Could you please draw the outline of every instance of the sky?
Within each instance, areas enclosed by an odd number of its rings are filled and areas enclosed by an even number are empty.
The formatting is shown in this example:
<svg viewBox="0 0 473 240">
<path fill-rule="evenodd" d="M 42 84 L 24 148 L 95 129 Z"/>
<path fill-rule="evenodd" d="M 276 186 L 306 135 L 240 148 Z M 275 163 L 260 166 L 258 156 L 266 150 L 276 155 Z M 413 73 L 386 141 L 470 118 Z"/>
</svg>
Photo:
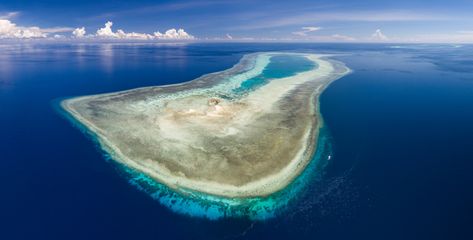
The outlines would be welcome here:
<svg viewBox="0 0 473 240">
<path fill-rule="evenodd" d="M 137 0 L 133 1 L 113 0 L 87 0 L 75 1 L 53 0 L 1 0 L 0 5 L 0 39 L 110 39 L 206 41 L 298 41 L 321 42 L 418 42 L 473 43 L 473 0 L 398 0 L 394 1 L 376 0 L 362 0 L 356 1 L 340 0 L 322 1 L 318 0 L 260 1 L 241 0 L 163 1 Z"/>
</svg>

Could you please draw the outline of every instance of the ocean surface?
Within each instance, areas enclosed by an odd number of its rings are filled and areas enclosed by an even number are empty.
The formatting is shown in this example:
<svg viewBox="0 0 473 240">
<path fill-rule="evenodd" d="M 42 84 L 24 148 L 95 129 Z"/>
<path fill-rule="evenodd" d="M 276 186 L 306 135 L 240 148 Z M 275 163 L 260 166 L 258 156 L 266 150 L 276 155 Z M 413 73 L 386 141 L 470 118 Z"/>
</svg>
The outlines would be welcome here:
<svg viewBox="0 0 473 240">
<path fill-rule="evenodd" d="M 473 239 L 473 45 L 323 44 L 222 44 L 51 44 L 25 43 L 0 45 L 0 239 L 312 239 Z M 321 97 L 321 112 L 324 119 L 331 156 L 323 168 L 311 169 L 312 180 L 284 210 L 272 218 L 261 221 L 254 221 L 244 217 L 215 220 L 178 213 L 135 185 L 126 173 L 110 160 L 98 146 L 57 112 L 55 102 L 66 97 L 110 92 L 140 87 L 186 82 L 205 74 L 230 68 L 245 54 L 264 51 L 285 51 L 335 54 L 334 59 L 344 62 L 354 72 L 330 84 Z M 284 65 L 284 58 L 274 63 Z M 256 85 L 265 79 L 256 79 Z"/>
</svg>

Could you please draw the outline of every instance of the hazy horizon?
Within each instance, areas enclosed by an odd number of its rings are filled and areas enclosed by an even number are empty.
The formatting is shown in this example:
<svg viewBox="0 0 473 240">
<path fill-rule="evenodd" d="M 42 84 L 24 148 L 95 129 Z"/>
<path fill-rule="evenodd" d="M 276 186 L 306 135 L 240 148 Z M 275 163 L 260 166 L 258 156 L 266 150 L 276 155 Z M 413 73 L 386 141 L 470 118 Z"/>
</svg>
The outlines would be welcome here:
<svg viewBox="0 0 473 240">
<path fill-rule="evenodd" d="M 425 2 L 417 0 L 411 1 L 403 0 L 394 2 L 365 0 L 354 3 L 346 0 L 328 1 L 313 1 L 299 0 L 288 2 L 260 1 L 256 2 L 246 1 L 163 1 L 159 2 L 143 0 L 133 2 L 100 0 L 96 1 L 83 1 L 79 4 L 50 0 L 26 4 L 16 1 L 7 0 L 0 3 L 0 42 L 10 42 L 14 39 L 43 39 L 86 41 L 120 40 L 163 41 L 270 42 L 301 42 L 412 43 L 473 43 L 473 18 L 470 13 L 473 8 L 473 2 L 462 0 Z"/>
</svg>

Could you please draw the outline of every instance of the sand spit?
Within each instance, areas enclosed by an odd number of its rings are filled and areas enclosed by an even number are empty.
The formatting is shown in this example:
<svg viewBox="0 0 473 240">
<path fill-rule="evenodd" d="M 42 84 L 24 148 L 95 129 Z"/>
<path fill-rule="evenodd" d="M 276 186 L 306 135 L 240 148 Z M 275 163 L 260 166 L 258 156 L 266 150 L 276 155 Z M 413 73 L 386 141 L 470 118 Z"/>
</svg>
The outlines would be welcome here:
<svg viewBox="0 0 473 240">
<path fill-rule="evenodd" d="M 114 93 L 78 97 L 64 100 L 60 104 L 72 117 L 93 133 L 106 151 L 117 161 L 129 167 L 139 171 L 176 190 L 191 190 L 226 197 L 248 197 L 269 195 L 287 186 L 305 167 L 313 156 L 322 119 L 318 111 L 318 98 L 323 90 L 330 82 L 347 74 L 349 70 L 344 64 L 331 60 L 326 56 L 312 54 L 282 53 L 277 52 L 252 54 L 245 56 L 239 63 L 229 70 L 207 75 L 187 83 L 164 86 L 140 88 Z M 283 54 L 302 56 L 315 63 L 317 67 L 289 77 L 274 79 L 252 91 L 237 95 L 231 91 L 247 79 L 259 75 L 270 62 L 270 57 Z"/>
</svg>

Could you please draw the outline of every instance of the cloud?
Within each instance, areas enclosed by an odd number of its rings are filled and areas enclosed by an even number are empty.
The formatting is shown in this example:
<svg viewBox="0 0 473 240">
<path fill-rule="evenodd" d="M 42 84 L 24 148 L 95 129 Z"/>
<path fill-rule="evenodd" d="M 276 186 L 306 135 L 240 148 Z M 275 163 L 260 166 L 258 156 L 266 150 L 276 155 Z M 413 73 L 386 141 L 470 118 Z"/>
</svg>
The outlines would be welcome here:
<svg viewBox="0 0 473 240">
<path fill-rule="evenodd" d="M 420 12 L 414 12 L 410 10 L 391 10 L 381 11 L 377 10 L 363 11 L 348 10 L 340 11 L 309 11 L 303 10 L 295 14 L 290 15 L 282 13 L 279 15 L 268 12 L 266 16 L 262 16 L 243 26 L 237 26 L 230 29 L 242 30 L 261 29 L 282 27 L 287 26 L 295 26 L 299 25 L 312 24 L 315 22 L 398 22 L 421 21 L 439 21 L 457 19 L 464 19 L 469 17 L 444 15 L 439 13 Z"/>
<path fill-rule="evenodd" d="M 4 13 L 0 13 L 0 19 L 10 19 L 17 16 L 18 14 L 19 16 L 19 12 L 2 12 Z"/>
<path fill-rule="evenodd" d="M 378 41 L 384 41 L 388 40 L 388 37 L 382 33 L 381 29 L 376 29 L 376 30 L 371 36 L 371 40 Z"/>
<path fill-rule="evenodd" d="M 0 39 L 21 39 L 42 38 L 46 38 L 51 33 L 58 33 L 71 31 L 71 28 L 60 27 L 52 28 L 40 28 L 35 26 L 31 27 L 18 26 L 14 23 L 9 20 L 5 19 L 0 19 Z"/>
<path fill-rule="evenodd" d="M 118 37 L 118 35 L 112 31 L 111 26 L 112 28 L 113 22 L 109 21 L 107 21 L 104 27 L 97 30 L 96 35 L 97 37 L 110 38 L 114 38 Z"/>
<path fill-rule="evenodd" d="M 40 28 L 40 30 L 44 33 L 57 33 L 70 32 L 74 30 L 73 28 L 67 27 L 55 27 L 53 28 Z"/>
<path fill-rule="evenodd" d="M 176 30 L 175 28 L 167 30 L 164 34 L 162 34 L 159 31 L 154 33 L 155 38 L 160 39 L 186 39 L 188 40 L 195 39 L 195 37 L 189 34 L 183 29 Z"/>
<path fill-rule="evenodd" d="M 36 27 L 20 27 L 10 21 L 5 19 L 1 19 L 0 22 L 0 39 L 11 38 L 43 38 L 47 36 L 47 34 L 42 32 L 40 28 Z"/>
<path fill-rule="evenodd" d="M 183 29 L 179 29 L 177 30 L 173 28 L 166 31 L 166 32 L 162 33 L 158 31 L 153 33 L 153 35 L 145 33 L 138 33 L 134 32 L 128 33 L 120 29 L 115 32 L 112 30 L 113 22 L 108 21 L 103 28 L 97 29 L 96 36 L 100 38 L 123 39 L 147 40 L 158 39 L 158 40 L 162 39 L 167 40 L 191 40 L 196 38 L 189 34 Z"/>
<path fill-rule="evenodd" d="M 331 39 L 339 41 L 355 41 L 356 39 L 356 38 L 344 35 L 339 34 L 335 34 L 330 36 L 331 38 Z"/>
<path fill-rule="evenodd" d="M 104 27 L 97 30 L 96 35 L 97 37 L 102 38 L 106 38 L 127 39 L 131 39 L 146 40 L 155 38 L 153 36 L 149 34 L 137 33 L 133 32 L 129 33 L 124 32 L 122 29 L 118 29 L 117 32 L 113 32 L 112 28 L 113 24 L 113 22 L 109 21 L 105 23 Z"/>
<path fill-rule="evenodd" d="M 293 41 L 298 41 L 317 42 L 345 42 L 356 41 L 356 38 L 344 35 L 338 34 L 335 34 L 331 35 L 320 35 L 306 36 L 308 37 L 294 39 L 294 38 L 282 39 L 280 40 Z"/>
<path fill-rule="evenodd" d="M 306 27 L 302 27 L 300 31 L 292 32 L 292 34 L 298 36 L 294 38 L 289 37 L 289 38 L 282 39 L 280 40 L 285 40 L 292 41 L 290 40 L 301 41 L 305 41 L 324 42 L 337 42 L 352 41 L 357 40 L 354 38 L 349 36 L 338 34 L 328 35 L 324 35 L 316 34 L 318 35 L 310 34 L 309 33 L 318 31 L 323 28 L 321 27 L 312 26 L 308 26 Z"/>
<path fill-rule="evenodd" d="M 307 32 L 308 33 L 320 30 L 321 28 L 322 27 L 309 26 L 307 27 L 302 27 L 300 31 L 293 32 L 292 34 L 299 36 L 307 36 Z"/>
<path fill-rule="evenodd" d="M 65 36 L 60 34 L 56 34 L 52 37 L 55 39 L 63 39 L 67 37 Z"/>
<path fill-rule="evenodd" d="M 149 34 L 141 33 L 134 33 L 136 32 L 127 33 L 120 29 L 117 32 L 117 34 L 118 38 L 123 39 L 129 39 L 146 40 L 153 39 L 153 36 Z"/>
<path fill-rule="evenodd" d="M 225 37 L 229 40 L 232 40 L 233 38 L 231 35 L 227 33 Z"/>
<path fill-rule="evenodd" d="M 72 33 L 76 38 L 80 38 L 84 37 L 86 33 L 85 28 L 86 27 L 82 27 L 80 28 L 76 28 Z"/>
<path fill-rule="evenodd" d="M 169 29 L 163 33 L 157 31 L 152 34 L 131 32 L 125 32 L 124 30 L 118 29 L 115 33 L 112 29 L 113 23 L 110 21 L 106 22 L 103 27 L 97 30 L 95 35 L 92 34 L 86 35 L 85 27 L 75 28 L 64 27 L 42 28 L 34 26 L 30 27 L 19 26 L 7 19 L 0 19 L 0 39 L 28 39 L 41 38 L 64 39 L 67 37 L 56 33 L 62 33 L 67 32 L 72 33 L 72 38 L 103 39 L 117 39 L 140 40 L 192 40 L 196 38 L 182 29 Z"/>
</svg>

